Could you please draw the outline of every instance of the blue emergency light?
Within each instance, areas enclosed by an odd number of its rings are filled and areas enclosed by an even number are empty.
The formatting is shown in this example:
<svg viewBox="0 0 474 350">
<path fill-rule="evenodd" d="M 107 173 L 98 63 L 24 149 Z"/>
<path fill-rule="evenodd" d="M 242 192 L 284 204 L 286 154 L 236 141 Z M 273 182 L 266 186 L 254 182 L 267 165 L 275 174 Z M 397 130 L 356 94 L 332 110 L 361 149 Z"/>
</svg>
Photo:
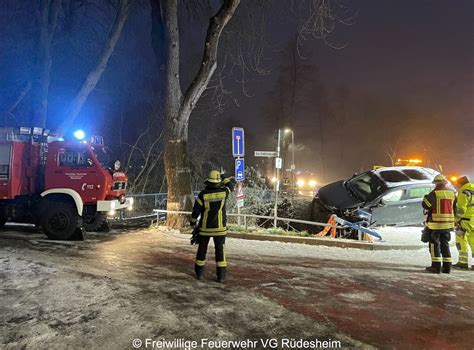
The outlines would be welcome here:
<svg viewBox="0 0 474 350">
<path fill-rule="evenodd" d="M 73 133 L 73 134 L 75 138 L 81 141 L 82 140 L 85 138 L 85 134 L 83 130 L 78 130 Z"/>
</svg>

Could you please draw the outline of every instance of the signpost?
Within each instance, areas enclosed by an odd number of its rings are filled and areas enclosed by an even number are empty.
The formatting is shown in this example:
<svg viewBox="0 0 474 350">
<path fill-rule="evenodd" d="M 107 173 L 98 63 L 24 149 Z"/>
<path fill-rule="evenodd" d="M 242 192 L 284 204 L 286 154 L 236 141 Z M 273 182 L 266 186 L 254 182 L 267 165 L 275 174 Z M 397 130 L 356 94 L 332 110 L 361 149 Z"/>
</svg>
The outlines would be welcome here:
<svg viewBox="0 0 474 350">
<path fill-rule="evenodd" d="M 241 128 L 236 127 L 232 128 L 232 135 L 233 155 L 235 157 L 244 157 L 245 153 L 244 134 L 244 129 L 242 128 Z"/>
<path fill-rule="evenodd" d="M 240 211 L 244 204 L 243 182 L 245 179 L 245 163 L 243 158 L 245 154 L 244 129 L 239 127 L 232 127 L 232 149 L 233 155 L 235 159 L 235 178 L 237 182 L 238 188 L 236 196 L 237 202 L 238 225 L 240 226 Z"/>
<path fill-rule="evenodd" d="M 278 156 L 275 160 L 275 165 L 276 169 L 281 169 L 282 167 L 282 158 L 278 158 Z"/>
<path fill-rule="evenodd" d="M 275 151 L 255 151 L 254 154 L 255 157 L 263 157 L 272 158 L 277 156 L 277 152 Z"/>
<path fill-rule="evenodd" d="M 235 178 L 237 182 L 243 182 L 245 179 L 245 163 L 243 158 L 239 158 L 235 159 Z"/>
<path fill-rule="evenodd" d="M 243 190 L 243 183 L 241 182 L 238 183 L 236 198 L 237 200 L 237 208 L 240 208 L 244 206 L 244 200 L 245 196 Z M 240 221 L 238 224 L 240 225 Z M 240 219 L 240 217 L 237 218 Z"/>
<path fill-rule="evenodd" d="M 276 157 L 275 162 L 276 172 L 275 193 L 274 215 L 274 228 L 278 227 L 277 226 L 277 212 L 278 200 L 278 196 L 280 181 L 280 170 L 282 166 L 282 161 L 280 157 L 280 151 L 281 135 L 281 131 L 282 130 L 278 129 L 277 136 L 277 140 Z"/>
</svg>

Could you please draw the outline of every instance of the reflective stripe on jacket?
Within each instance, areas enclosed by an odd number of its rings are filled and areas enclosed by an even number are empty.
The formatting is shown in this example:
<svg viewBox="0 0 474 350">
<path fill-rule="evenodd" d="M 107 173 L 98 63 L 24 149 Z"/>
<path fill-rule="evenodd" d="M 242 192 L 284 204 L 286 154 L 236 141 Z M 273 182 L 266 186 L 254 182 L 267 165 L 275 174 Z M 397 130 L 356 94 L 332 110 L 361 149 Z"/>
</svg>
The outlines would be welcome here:
<svg viewBox="0 0 474 350">
<path fill-rule="evenodd" d="M 423 208 L 427 209 L 429 213 L 427 221 L 427 228 L 435 230 L 440 230 L 453 229 L 455 220 L 454 215 L 454 209 L 453 209 L 455 198 L 455 192 L 444 187 L 441 187 L 434 190 L 424 197 L 422 204 Z"/>
<path fill-rule="evenodd" d="M 455 203 L 455 211 L 456 221 L 465 220 L 470 221 L 471 225 L 474 225 L 474 183 L 468 183 L 463 185 L 459 191 L 457 199 Z"/>
<path fill-rule="evenodd" d="M 230 180 L 224 179 L 222 183 L 216 185 L 208 184 L 204 190 L 200 192 L 194 204 L 191 220 L 192 225 L 196 223 L 200 215 L 199 226 L 200 235 L 209 236 L 217 236 L 226 235 L 227 230 L 226 223 L 226 200 L 233 190 L 234 185 Z"/>
</svg>

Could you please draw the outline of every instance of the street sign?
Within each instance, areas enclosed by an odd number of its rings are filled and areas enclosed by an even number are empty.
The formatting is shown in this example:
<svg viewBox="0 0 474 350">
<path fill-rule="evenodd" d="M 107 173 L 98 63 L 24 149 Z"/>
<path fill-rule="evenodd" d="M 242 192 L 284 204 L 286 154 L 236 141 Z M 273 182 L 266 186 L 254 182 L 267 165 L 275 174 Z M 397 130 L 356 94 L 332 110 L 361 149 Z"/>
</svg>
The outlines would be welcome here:
<svg viewBox="0 0 474 350">
<path fill-rule="evenodd" d="M 244 207 L 244 200 L 243 198 L 241 199 L 237 199 L 236 203 L 238 208 L 240 208 Z"/>
<path fill-rule="evenodd" d="M 238 158 L 239 159 L 235 159 L 235 179 L 237 182 L 241 182 L 245 180 L 245 168 L 244 159 Z"/>
<path fill-rule="evenodd" d="M 243 184 L 244 183 L 240 182 L 237 184 L 237 188 L 236 197 L 238 199 L 242 199 L 246 196 L 245 195 L 243 191 Z"/>
<path fill-rule="evenodd" d="M 255 151 L 254 154 L 255 157 L 266 157 L 268 158 L 275 157 L 277 156 L 277 152 L 275 151 Z"/>
<path fill-rule="evenodd" d="M 281 169 L 282 167 L 282 158 L 276 158 L 275 161 L 275 168 L 277 169 Z"/>
<path fill-rule="evenodd" d="M 242 128 L 241 128 L 236 127 L 232 128 L 232 140 L 233 156 L 236 157 L 242 157 L 245 155 L 244 134 L 244 129 Z"/>
</svg>

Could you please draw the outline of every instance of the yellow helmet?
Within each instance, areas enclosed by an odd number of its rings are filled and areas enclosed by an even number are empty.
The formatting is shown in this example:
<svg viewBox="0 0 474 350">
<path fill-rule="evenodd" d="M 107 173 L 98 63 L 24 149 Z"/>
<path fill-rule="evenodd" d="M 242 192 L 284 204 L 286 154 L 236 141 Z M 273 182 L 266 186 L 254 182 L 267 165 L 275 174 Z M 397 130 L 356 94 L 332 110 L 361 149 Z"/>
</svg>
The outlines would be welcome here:
<svg viewBox="0 0 474 350">
<path fill-rule="evenodd" d="M 207 179 L 207 182 L 214 183 L 220 183 L 221 181 L 221 175 L 219 171 L 217 170 L 211 170 Z"/>
<path fill-rule="evenodd" d="M 442 175 L 443 174 L 440 174 L 436 175 L 433 181 L 434 183 L 439 182 L 446 182 L 447 180 L 446 176 Z"/>
</svg>

